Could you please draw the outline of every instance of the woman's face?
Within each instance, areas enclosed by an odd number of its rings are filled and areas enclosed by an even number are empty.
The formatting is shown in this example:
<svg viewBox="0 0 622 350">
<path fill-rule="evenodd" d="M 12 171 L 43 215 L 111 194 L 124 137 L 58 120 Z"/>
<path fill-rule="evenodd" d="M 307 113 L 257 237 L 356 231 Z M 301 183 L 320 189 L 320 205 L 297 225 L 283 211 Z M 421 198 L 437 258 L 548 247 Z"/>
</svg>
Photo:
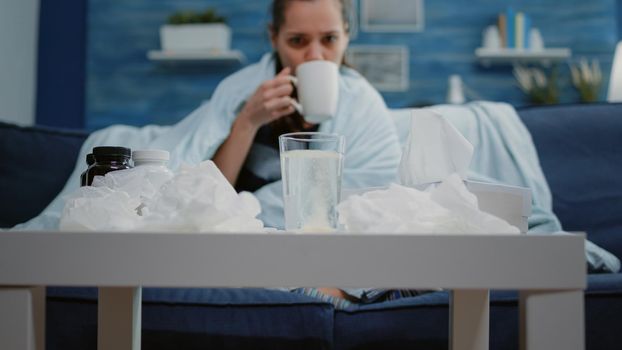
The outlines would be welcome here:
<svg viewBox="0 0 622 350">
<path fill-rule="evenodd" d="M 332 0 L 323 0 L 303 1 L 295 0 L 288 3 L 285 10 L 285 20 L 278 33 L 272 33 L 272 46 L 278 53 L 284 67 L 291 67 L 294 72 L 299 64 L 314 60 L 326 60 L 341 64 L 348 42 L 348 36 L 345 30 L 339 2 Z"/>
</svg>

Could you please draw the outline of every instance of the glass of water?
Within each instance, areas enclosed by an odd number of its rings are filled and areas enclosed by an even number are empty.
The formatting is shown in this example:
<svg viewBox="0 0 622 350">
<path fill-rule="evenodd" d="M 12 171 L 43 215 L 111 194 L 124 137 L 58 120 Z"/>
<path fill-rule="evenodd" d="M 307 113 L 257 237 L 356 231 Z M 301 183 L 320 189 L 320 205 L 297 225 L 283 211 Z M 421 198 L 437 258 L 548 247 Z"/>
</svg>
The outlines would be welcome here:
<svg viewBox="0 0 622 350">
<path fill-rule="evenodd" d="M 297 132 L 279 136 L 280 158 L 283 188 L 285 223 L 285 230 L 293 232 L 331 232 L 336 231 L 338 224 L 336 207 L 340 199 L 343 159 L 345 144 L 344 137 L 340 135 L 315 132 Z"/>
</svg>

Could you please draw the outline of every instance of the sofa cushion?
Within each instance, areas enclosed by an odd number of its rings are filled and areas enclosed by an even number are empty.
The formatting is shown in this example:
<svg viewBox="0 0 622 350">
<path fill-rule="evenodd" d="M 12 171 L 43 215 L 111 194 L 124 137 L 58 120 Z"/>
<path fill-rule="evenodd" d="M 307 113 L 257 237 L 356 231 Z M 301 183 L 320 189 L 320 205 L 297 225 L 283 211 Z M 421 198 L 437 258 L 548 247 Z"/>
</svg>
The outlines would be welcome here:
<svg viewBox="0 0 622 350">
<path fill-rule="evenodd" d="M 448 314 L 449 294 L 445 291 L 435 292 L 414 297 L 365 305 L 356 305 L 346 310 L 333 310 L 332 305 L 304 295 L 257 288 L 249 289 L 196 289 L 144 288 L 143 293 L 143 349 L 200 349 L 207 348 L 230 349 L 402 349 L 407 348 L 446 349 L 449 323 Z M 96 348 L 96 288 L 48 288 L 48 349 Z M 622 323 L 622 274 L 595 274 L 588 276 L 588 289 L 586 293 L 586 337 L 587 349 L 616 349 L 622 341 L 622 333 L 610 331 Z M 517 291 L 492 291 L 491 296 L 490 349 L 518 349 L 518 330 Z"/>
<path fill-rule="evenodd" d="M 622 216 L 620 212 L 622 205 L 622 104 L 588 104 L 584 105 L 560 105 L 521 109 L 517 111 L 532 135 L 545 174 L 553 195 L 553 208 L 566 231 L 586 231 L 590 240 L 622 258 Z"/>
<path fill-rule="evenodd" d="M 76 164 L 76 158 L 87 134 L 80 132 L 62 130 L 39 127 L 21 127 L 14 125 L 0 122 L 0 188 L 0 192 L 3 196 L 0 206 L 0 227 L 6 228 L 25 221 L 39 214 L 60 191 Z"/>
<path fill-rule="evenodd" d="M 332 348 L 334 311 L 332 305 L 302 294 L 257 288 L 230 288 L 214 289 L 192 288 L 143 288 L 142 329 L 142 349 L 151 349 L 328 349 Z M 47 349 L 96 349 L 96 333 L 97 309 L 96 302 L 97 290 L 93 288 L 74 288 L 48 287 Z"/>
</svg>

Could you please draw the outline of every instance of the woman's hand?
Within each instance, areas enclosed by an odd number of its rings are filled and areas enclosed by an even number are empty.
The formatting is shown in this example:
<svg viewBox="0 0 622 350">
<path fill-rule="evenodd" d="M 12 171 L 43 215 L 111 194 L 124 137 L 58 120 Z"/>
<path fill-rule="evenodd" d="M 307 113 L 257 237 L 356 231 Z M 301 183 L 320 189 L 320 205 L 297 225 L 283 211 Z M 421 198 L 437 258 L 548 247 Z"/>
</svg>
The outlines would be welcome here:
<svg viewBox="0 0 622 350">
<path fill-rule="evenodd" d="M 255 92 L 249 99 L 238 116 L 236 122 L 245 124 L 255 130 L 266 124 L 283 116 L 288 115 L 294 112 L 294 108 L 292 104 L 292 99 L 290 96 L 293 91 L 293 87 L 289 78 L 291 71 L 290 67 L 286 67 L 273 79 L 266 81 L 259 86 Z"/>
<path fill-rule="evenodd" d="M 231 133 L 217 151 L 212 159 L 230 183 L 235 186 L 238 177 L 251 146 L 256 133 L 261 126 L 281 117 L 293 113 L 292 99 L 290 95 L 294 91 L 288 76 L 291 72 L 291 68 L 285 68 L 274 78 L 263 83 L 248 100 L 232 126 Z"/>
</svg>

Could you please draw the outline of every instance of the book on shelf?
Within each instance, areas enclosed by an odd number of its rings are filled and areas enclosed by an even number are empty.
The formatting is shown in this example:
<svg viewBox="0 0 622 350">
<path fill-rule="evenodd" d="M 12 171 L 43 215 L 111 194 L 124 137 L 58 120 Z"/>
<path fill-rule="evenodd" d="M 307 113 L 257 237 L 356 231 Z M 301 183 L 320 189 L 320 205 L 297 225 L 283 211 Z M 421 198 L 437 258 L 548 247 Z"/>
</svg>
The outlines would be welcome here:
<svg viewBox="0 0 622 350">
<path fill-rule="evenodd" d="M 506 16 L 503 12 L 498 15 L 498 21 L 497 25 L 500 38 L 500 47 L 502 48 L 506 48 L 507 46 L 507 27 Z"/>
<path fill-rule="evenodd" d="M 515 30 L 515 23 L 516 15 L 513 9 L 509 7 L 506 11 L 506 28 L 507 48 L 515 48 L 515 41 L 516 37 Z"/>
<path fill-rule="evenodd" d="M 530 38 L 530 34 L 532 23 L 531 18 L 525 12 L 519 11 L 515 11 L 511 8 L 508 8 L 505 12 L 499 13 L 497 17 L 497 24 L 500 40 L 500 47 L 503 48 L 529 49 L 531 47 Z"/>
<path fill-rule="evenodd" d="M 525 48 L 524 41 L 524 16 L 523 12 L 517 12 L 515 18 L 515 47 L 518 49 L 523 49 Z"/>
</svg>

